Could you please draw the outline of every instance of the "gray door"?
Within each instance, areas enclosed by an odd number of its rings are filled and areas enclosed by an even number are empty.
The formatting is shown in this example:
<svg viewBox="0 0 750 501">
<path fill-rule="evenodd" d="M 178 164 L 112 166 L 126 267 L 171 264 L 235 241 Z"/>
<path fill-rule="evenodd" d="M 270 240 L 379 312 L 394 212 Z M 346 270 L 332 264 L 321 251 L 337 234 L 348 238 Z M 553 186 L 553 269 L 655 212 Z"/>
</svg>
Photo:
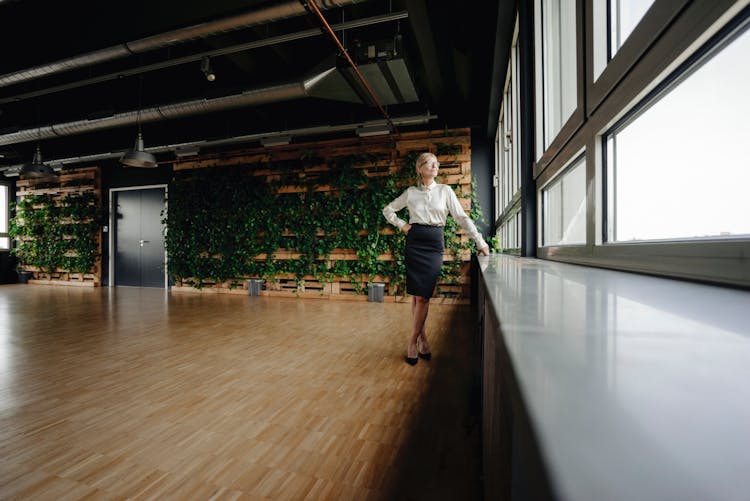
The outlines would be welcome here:
<svg viewBox="0 0 750 501">
<path fill-rule="evenodd" d="M 115 285 L 164 288 L 165 284 L 165 271 L 164 266 L 165 254 L 161 211 L 165 208 L 165 188 L 148 189 L 123 191 L 114 192 L 114 205 L 116 209 L 115 228 Z"/>
</svg>

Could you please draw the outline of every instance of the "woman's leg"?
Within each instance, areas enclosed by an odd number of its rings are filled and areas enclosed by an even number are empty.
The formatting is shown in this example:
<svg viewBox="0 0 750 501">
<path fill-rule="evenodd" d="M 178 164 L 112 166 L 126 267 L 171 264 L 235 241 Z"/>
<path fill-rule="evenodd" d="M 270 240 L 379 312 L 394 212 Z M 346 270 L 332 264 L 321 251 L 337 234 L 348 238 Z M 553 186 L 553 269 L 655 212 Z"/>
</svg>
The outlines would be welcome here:
<svg viewBox="0 0 750 501">
<path fill-rule="evenodd" d="M 420 336 L 424 336 L 424 328 L 429 308 L 429 304 L 430 298 L 427 297 L 413 296 L 412 308 L 413 318 L 413 329 L 411 334 L 407 351 L 407 356 L 410 358 L 417 358 L 417 342 Z"/>
<path fill-rule="evenodd" d="M 421 330 L 418 335 L 417 342 L 417 348 L 419 353 L 425 354 L 429 354 L 431 351 L 427 340 L 425 331 L 424 326 L 427 321 L 423 321 Z M 417 300 L 417 296 L 412 296 L 412 314 L 414 318 L 415 314 Z M 427 300 L 426 308 L 429 309 L 429 298 L 422 298 Z M 426 320 L 427 312 L 425 312 L 424 316 Z"/>
</svg>

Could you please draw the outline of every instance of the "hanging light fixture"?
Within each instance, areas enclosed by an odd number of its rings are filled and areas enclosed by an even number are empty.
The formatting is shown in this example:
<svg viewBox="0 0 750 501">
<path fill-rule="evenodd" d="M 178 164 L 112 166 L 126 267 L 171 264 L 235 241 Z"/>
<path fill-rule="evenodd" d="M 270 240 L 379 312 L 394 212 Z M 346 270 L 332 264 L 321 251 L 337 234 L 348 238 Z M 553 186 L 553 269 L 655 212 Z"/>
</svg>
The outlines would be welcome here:
<svg viewBox="0 0 750 501">
<path fill-rule="evenodd" d="M 144 151 L 144 145 L 140 125 L 133 149 L 126 152 L 121 159 L 121 164 L 129 167 L 148 168 L 154 168 L 158 166 L 157 162 L 154 155 L 148 152 Z"/>
<path fill-rule="evenodd" d="M 122 165 L 130 167 L 145 168 L 154 168 L 158 166 L 155 156 L 148 152 L 144 151 L 144 144 L 142 134 L 140 119 L 141 104 L 142 84 L 142 77 L 140 78 L 139 93 L 139 99 L 137 115 L 137 123 L 138 131 L 133 149 L 126 152 L 123 156 L 120 161 Z"/>
<path fill-rule="evenodd" d="M 58 178 L 58 176 L 52 168 L 42 162 L 41 149 L 40 150 L 41 130 L 39 112 L 38 107 L 37 110 L 38 139 L 36 149 L 31 162 L 23 165 L 19 171 L 19 176 L 23 179 L 50 180 L 54 180 Z"/>
<path fill-rule="evenodd" d="M 48 165 L 43 163 L 41 153 L 40 147 L 37 143 L 37 146 L 31 162 L 23 165 L 19 172 L 19 176 L 23 179 L 54 180 L 58 178 L 58 176 L 54 170 Z"/>
</svg>

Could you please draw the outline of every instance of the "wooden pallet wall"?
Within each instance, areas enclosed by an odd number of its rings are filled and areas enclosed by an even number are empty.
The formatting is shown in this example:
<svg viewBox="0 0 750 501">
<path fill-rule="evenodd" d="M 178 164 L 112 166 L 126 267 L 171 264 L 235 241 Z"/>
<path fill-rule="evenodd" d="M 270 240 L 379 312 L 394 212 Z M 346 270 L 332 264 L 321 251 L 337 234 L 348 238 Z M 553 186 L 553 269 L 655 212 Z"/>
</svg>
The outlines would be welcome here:
<svg viewBox="0 0 750 501">
<path fill-rule="evenodd" d="M 370 178 L 394 175 L 406 164 L 408 156 L 427 151 L 435 152 L 441 165 L 438 182 L 452 185 L 464 194 L 471 195 L 471 146 L 469 129 L 458 129 L 404 133 L 397 137 L 357 138 L 320 141 L 267 148 L 250 149 L 181 161 L 173 165 L 175 171 L 231 166 L 247 166 L 251 175 L 262 178 L 268 183 L 280 180 L 278 174 L 263 166 L 272 162 L 293 162 L 304 157 L 321 159 L 320 164 L 295 167 L 289 172 L 302 178 L 330 171 L 337 159 L 353 155 L 375 154 L 381 160 L 353 167 L 364 170 L 365 175 Z M 353 281 L 351 277 L 334 277 L 331 282 L 320 282 L 312 276 L 298 277 L 279 275 L 264 287 L 262 295 L 276 296 L 311 297 L 329 299 L 367 300 L 366 285 L 369 280 L 385 283 L 386 301 L 404 300 L 394 296 L 387 279 L 380 277 L 364 277 L 362 282 Z M 458 284 L 438 284 L 436 291 L 437 302 L 456 303 L 467 303 L 470 293 L 469 266 L 470 253 L 464 252 L 459 258 L 464 262 Z M 171 289 L 176 292 L 248 294 L 247 277 L 239 277 L 222 283 L 203 282 L 200 289 L 190 286 L 188 281 L 176 283 Z M 354 249 L 334 249 L 328 258 L 332 261 L 358 259 Z M 274 253 L 275 259 L 298 259 L 300 254 L 284 249 L 279 249 Z M 280 187 L 277 193 L 293 193 L 307 191 L 305 186 L 290 185 Z M 471 207 L 471 198 L 458 198 L 467 213 Z M 330 191 L 336 188 L 324 185 L 315 187 L 315 191 Z M 390 253 L 379 255 L 378 260 L 388 261 L 394 259 Z M 266 260 L 266 254 L 259 254 L 255 260 Z M 447 253 L 444 260 L 450 261 L 455 258 Z M 389 226 L 381 232 L 394 232 Z M 463 242 L 469 237 L 461 235 Z M 379 212 L 380 207 L 372 207 Z"/>
<path fill-rule="evenodd" d="M 54 182 L 33 180 L 20 180 L 16 182 L 16 197 L 20 200 L 33 195 L 49 195 L 56 201 L 60 201 L 68 195 L 89 192 L 93 192 L 101 205 L 101 176 L 99 167 L 86 167 L 60 171 L 58 180 Z M 95 266 L 90 269 L 88 273 L 74 273 L 67 270 L 58 268 L 52 273 L 45 272 L 36 267 L 30 266 L 23 266 L 21 270 L 33 272 L 33 278 L 29 279 L 28 284 L 38 284 L 93 287 L 101 285 L 102 270 L 101 251 L 101 233 L 97 233 L 98 256 Z"/>
</svg>

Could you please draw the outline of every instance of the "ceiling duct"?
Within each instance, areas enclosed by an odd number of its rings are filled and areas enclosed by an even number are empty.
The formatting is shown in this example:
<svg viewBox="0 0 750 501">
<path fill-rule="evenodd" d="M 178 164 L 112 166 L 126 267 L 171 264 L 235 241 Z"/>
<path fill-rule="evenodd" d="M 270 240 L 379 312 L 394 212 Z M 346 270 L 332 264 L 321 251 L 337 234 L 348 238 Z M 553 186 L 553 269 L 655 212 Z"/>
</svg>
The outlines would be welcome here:
<svg viewBox="0 0 750 501">
<path fill-rule="evenodd" d="M 371 102 L 364 92 L 358 79 L 354 78 L 349 68 L 328 67 L 300 81 L 248 90 L 238 94 L 209 99 L 199 99 L 142 109 L 139 116 L 138 111 L 129 111 L 104 117 L 54 124 L 0 135 L 0 145 L 7 145 L 86 133 L 100 130 L 133 125 L 139 122 L 146 123 L 249 106 L 313 97 L 353 103 Z M 384 105 L 411 102 L 419 100 L 402 58 L 389 60 L 367 64 L 358 67 L 369 80 L 376 95 Z"/>
<path fill-rule="evenodd" d="M 376 120 L 362 123 L 358 123 L 334 125 L 323 125 L 282 131 L 258 133 L 212 140 L 203 140 L 184 143 L 147 147 L 143 150 L 153 154 L 173 151 L 178 158 L 199 154 L 201 148 L 218 147 L 224 147 L 256 141 L 260 141 L 271 136 L 285 136 L 290 138 L 305 136 L 325 135 L 350 131 L 360 131 L 365 128 L 380 127 L 388 127 L 386 120 Z M 48 160 L 47 164 L 54 168 L 59 170 L 65 165 L 72 165 L 103 160 L 119 158 L 123 155 L 122 151 L 110 152 L 58 159 Z M 425 124 L 431 120 L 436 119 L 438 115 L 425 114 L 412 116 L 396 117 L 392 119 L 394 124 L 407 126 Z M 17 176 L 23 164 L 0 166 L 0 171 L 7 176 Z"/>
<path fill-rule="evenodd" d="M 306 10 L 298 0 L 289 0 L 285 2 L 222 19 L 198 24 L 143 38 L 34 67 L 6 74 L 0 76 L 0 88 L 79 68 L 85 67 L 193 40 L 208 37 L 307 14 Z M 361 2 L 365 0 L 315 0 L 322 9 L 335 8 Z"/>
<path fill-rule="evenodd" d="M 389 105 L 416 102 L 419 98 L 405 62 L 401 57 L 387 60 L 358 65 L 358 69 L 370 85 L 382 105 Z M 371 106 L 375 106 L 369 97 L 351 68 L 341 68 L 342 73 L 350 84 L 357 90 L 358 95 Z"/>
<path fill-rule="evenodd" d="M 132 125 L 138 122 L 145 123 L 237 108 L 291 100 L 307 97 L 316 97 L 349 102 L 362 102 L 336 68 L 329 68 L 310 77 L 300 81 L 244 91 L 242 93 L 210 99 L 200 99 L 142 109 L 140 113 L 134 110 L 91 120 L 87 119 L 49 125 L 0 135 L 0 145 L 6 145 L 85 133 L 106 129 Z"/>
<path fill-rule="evenodd" d="M 398 33 L 394 38 L 375 40 L 370 43 L 358 43 L 353 48 L 352 53 L 359 71 L 367 82 L 382 105 L 389 105 L 416 102 L 419 98 L 406 63 L 403 57 L 403 37 Z M 342 64 L 341 71 L 344 76 L 366 103 L 376 106 L 352 68 Z"/>
</svg>

